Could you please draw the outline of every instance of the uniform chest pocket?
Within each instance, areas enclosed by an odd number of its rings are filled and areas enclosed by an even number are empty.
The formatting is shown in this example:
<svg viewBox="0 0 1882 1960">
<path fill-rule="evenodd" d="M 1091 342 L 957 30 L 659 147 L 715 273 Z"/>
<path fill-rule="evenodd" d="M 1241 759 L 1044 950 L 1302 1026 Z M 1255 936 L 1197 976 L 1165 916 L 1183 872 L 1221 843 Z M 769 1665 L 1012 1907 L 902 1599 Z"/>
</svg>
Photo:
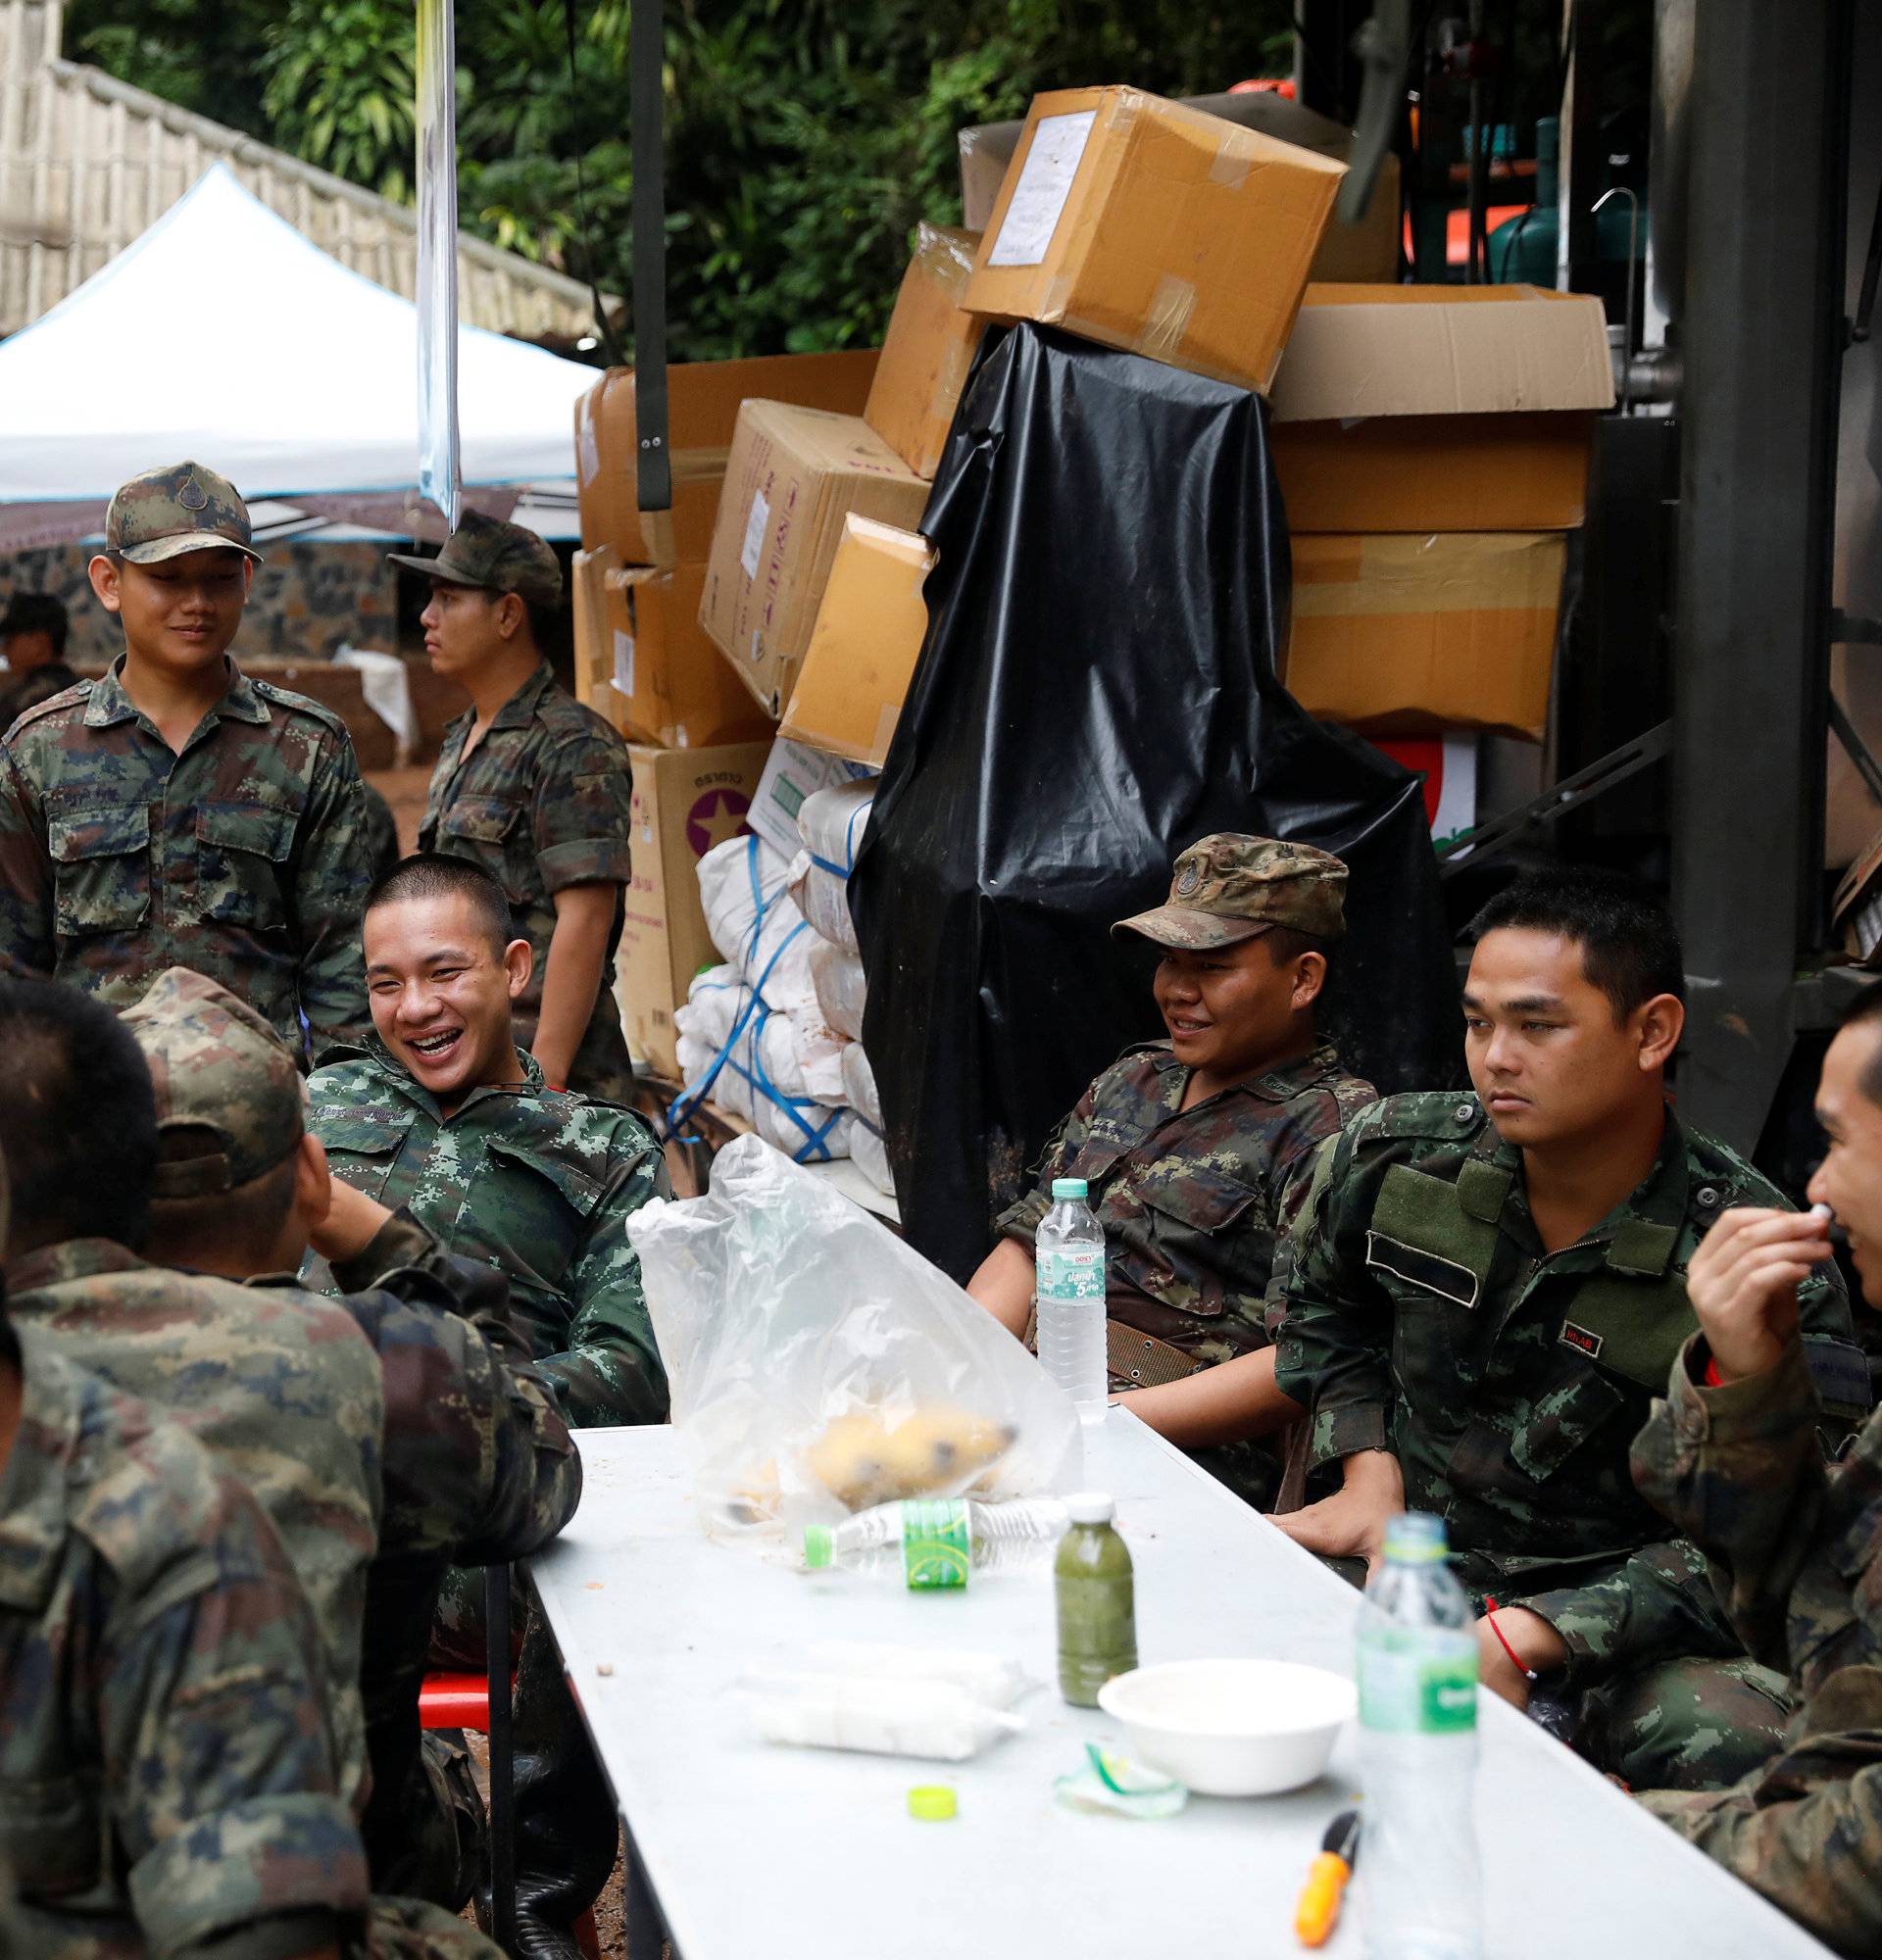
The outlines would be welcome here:
<svg viewBox="0 0 1882 1960">
<path fill-rule="evenodd" d="M 1556 1380 L 1533 1397 L 1514 1423 L 1508 1449 L 1516 1466 L 1527 1478 L 1545 1482 L 1634 1399 L 1622 1385 L 1594 1366 L 1571 1360 Z M 1644 1420 L 1645 1410 L 1640 1408 L 1636 1416 Z"/>
<path fill-rule="evenodd" d="M 103 1877 L 104 1855 L 99 1785 L 96 1776 L 71 1773 L 41 1778 L 0 1778 L 0 1839 L 14 1872 L 35 1900 L 54 1900 L 82 1894 L 95 1888 Z"/>
<path fill-rule="evenodd" d="M 461 1234 L 483 1246 L 511 1276 L 513 1291 L 527 1298 L 536 1288 L 560 1295 L 588 1222 L 602 1200 L 602 1187 L 574 1165 L 532 1144 L 495 1136 L 486 1139 L 484 1161 L 470 1181 L 459 1214 Z"/>
<path fill-rule="evenodd" d="M 1230 1296 L 1259 1298 L 1265 1289 L 1271 1243 L 1267 1232 L 1250 1230 L 1266 1222 L 1261 1193 L 1249 1184 L 1209 1166 L 1161 1166 L 1134 1186 L 1159 1260 L 1156 1267 L 1138 1276 L 1145 1289 L 1191 1313 L 1217 1317 L 1225 1311 Z"/>
<path fill-rule="evenodd" d="M 286 867 L 293 849 L 299 810 L 258 802 L 221 801 L 204 805 L 197 809 L 197 912 L 203 920 L 261 929 L 279 929 L 287 923 Z"/>
<path fill-rule="evenodd" d="M 406 1128 L 374 1117 L 352 1114 L 337 1116 L 317 1114 L 311 1126 L 326 1152 L 332 1170 L 352 1188 L 378 1199 L 405 1139 Z"/>
<path fill-rule="evenodd" d="M 128 930 L 144 923 L 151 906 L 149 806 L 142 804 L 63 808 L 48 816 L 48 849 L 53 864 L 56 932 L 63 937 Z"/>
<path fill-rule="evenodd" d="M 440 853 L 465 857 L 484 867 L 500 880 L 514 906 L 522 896 L 520 867 L 513 867 L 512 859 L 521 854 L 528 841 L 520 822 L 524 810 L 520 803 L 493 796 L 465 796 L 450 804 L 440 818 L 436 848 Z"/>
</svg>

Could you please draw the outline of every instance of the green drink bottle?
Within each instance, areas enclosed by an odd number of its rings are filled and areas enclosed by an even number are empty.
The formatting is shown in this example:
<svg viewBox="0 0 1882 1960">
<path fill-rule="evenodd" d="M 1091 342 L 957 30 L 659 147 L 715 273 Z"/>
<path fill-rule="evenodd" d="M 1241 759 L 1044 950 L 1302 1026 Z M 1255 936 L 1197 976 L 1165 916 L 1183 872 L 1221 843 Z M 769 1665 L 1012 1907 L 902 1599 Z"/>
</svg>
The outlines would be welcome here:
<svg viewBox="0 0 1882 1960">
<path fill-rule="evenodd" d="M 1060 1544 L 1055 1562 L 1061 1689 L 1065 1700 L 1079 1706 L 1097 1706 L 1098 1691 L 1108 1680 L 1137 1667 L 1133 1569 L 1128 1549 L 1113 1525 L 1114 1501 L 1107 1494 L 1088 1493 L 1067 1496 L 1065 1506 L 1072 1523 Z"/>
</svg>

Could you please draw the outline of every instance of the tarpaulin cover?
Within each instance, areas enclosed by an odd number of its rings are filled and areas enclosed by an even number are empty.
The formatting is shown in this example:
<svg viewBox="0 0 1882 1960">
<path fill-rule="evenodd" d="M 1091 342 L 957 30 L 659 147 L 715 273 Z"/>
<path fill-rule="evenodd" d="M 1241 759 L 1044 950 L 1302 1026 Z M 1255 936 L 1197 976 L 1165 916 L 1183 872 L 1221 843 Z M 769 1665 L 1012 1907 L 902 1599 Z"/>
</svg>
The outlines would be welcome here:
<svg viewBox="0 0 1882 1960">
<path fill-rule="evenodd" d="M 1285 521 L 1256 396 L 1232 387 L 1022 323 L 988 347 L 964 396 L 922 528 L 940 550 L 926 588 L 930 626 L 850 887 L 868 984 L 864 1038 L 876 1073 L 905 1226 L 914 1245 L 959 1278 L 990 1249 L 991 1224 L 1061 1117 L 1126 1044 L 1164 1033 L 1150 993 L 1152 956 L 1109 939 L 1108 924 L 1164 900 L 1174 855 L 1206 833 L 1236 830 L 1305 841 L 1342 856 L 1353 871 L 1330 1027 L 1357 1068 L 1388 1091 L 1456 1081 L 1461 1057 L 1456 980 L 1418 778 L 1365 743 L 1311 720 L 1272 677 L 1290 591 Z"/>
</svg>

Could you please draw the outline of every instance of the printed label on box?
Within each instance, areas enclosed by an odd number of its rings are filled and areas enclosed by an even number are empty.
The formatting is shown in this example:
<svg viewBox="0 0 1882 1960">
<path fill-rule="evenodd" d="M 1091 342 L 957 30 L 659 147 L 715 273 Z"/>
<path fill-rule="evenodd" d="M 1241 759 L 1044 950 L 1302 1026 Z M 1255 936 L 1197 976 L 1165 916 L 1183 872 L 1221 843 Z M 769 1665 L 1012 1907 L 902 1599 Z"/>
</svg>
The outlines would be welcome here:
<svg viewBox="0 0 1882 1960">
<path fill-rule="evenodd" d="M 614 684 L 619 693 L 631 698 L 635 691 L 635 662 L 636 640 L 633 636 L 618 629 L 614 633 Z"/>
<path fill-rule="evenodd" d="M 987 260 L 990 266 L 1026 266 L 1040 264 L 1047 254 L 1095 122 L 1096 110 L 1044 118 L 1038 122 L 997 240 Z"/>
<path fill-rule="evenodd" d="M 756 491 L 754 495 L 740 556 L 741 566 L 748 578 L 755 578 L 770 514 L 769 503 L 763 491 Z"/>
</svg>

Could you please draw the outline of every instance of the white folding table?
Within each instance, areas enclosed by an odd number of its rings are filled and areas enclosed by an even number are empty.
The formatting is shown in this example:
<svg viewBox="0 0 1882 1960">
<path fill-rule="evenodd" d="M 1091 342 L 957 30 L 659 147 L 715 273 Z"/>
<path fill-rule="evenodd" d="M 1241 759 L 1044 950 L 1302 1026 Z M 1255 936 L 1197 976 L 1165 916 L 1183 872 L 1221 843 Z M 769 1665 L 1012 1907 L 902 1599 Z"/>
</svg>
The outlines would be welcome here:
<svg viewBox="0 0 1882 1960">
<path fill-rule="evenodd" d="M 805 1574 L 705 1534 L 672 1430 L 583 1431 L 584 1497 L 568 1530 L 531 1564 L 542 1602 L 626 1826 L 630 1960 L 658 1960 L 658 1916 L 682 1960 L 1034 1960 L 1158 1952 L 1204 1960 L 1295 1956 L 1293 1903 L 1325 1826 L 1358 1788 L 1353 1736 L 1343 1737 L 1326 1779 L 1291 1795 L 1236 1801 L 1197 1797 L 1173 1820 L 1142 1821 L 1073 1812 L 1055 1802 L 1054 1778 L 1080 1767 L 1087 1739 L 1124 1740 L 1102 1714 L 1070 1708 L 1057 1694 L 1051 1577 L 994 1579 L 954 1593 L 916 1593 L 863 1574 Z M 1820 1960 L 1826 1950 L 1504 1702 L 1483 1697 L 1477 1800 L 1487 1960 Z M 1357 1593 L 1134 1418 L 1115 1409 L 1086 1440 L 1086 1485 L 1113 1493 L 1135 1565 L 1141 1660 L 1263 1654 L 1351 1672 Z M 1016 1657 L 1046 1685 L 1020 1705 L 1027 1731 L 960 1765 L 768 1745 L 758 1740 L 735 1682 L 746 1669 L 790 1666 L 814 1642 L 836 1640 L 967 1646 Z M 917 1822 L 906 1810 L 911 1786 L 953 1784 L 959 1812 L 951 1823 Z M 1362 1952 L 1364 1849 L 1331 1956 Z"/>
</svg>

